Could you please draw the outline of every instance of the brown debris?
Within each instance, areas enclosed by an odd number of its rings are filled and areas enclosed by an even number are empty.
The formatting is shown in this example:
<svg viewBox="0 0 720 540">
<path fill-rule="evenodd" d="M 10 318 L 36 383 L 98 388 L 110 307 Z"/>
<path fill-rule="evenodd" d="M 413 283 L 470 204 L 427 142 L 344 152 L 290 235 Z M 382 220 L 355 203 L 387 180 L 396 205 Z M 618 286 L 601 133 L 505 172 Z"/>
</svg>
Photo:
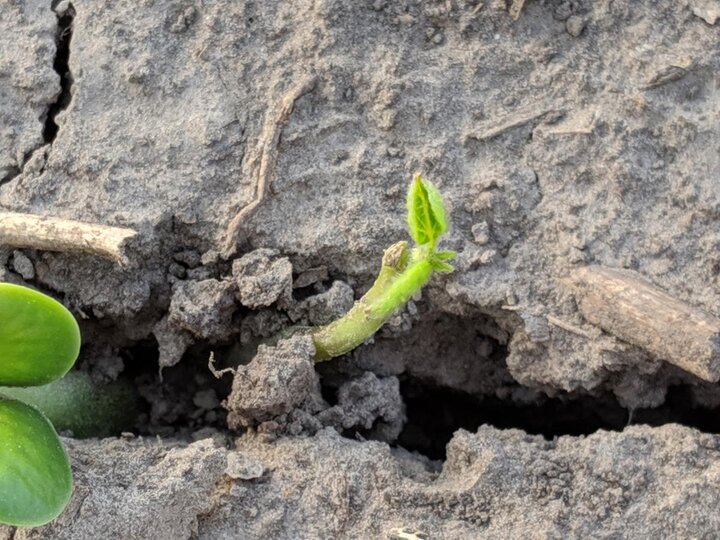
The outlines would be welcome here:
<svg viewBox="0 0 720 540">
<path fill-rule="evenodd" d="M 75 252 L 95 255 L 113 260 L 124 266 L 129 263 L 125 250 L 126 243 L 138 234 L 133 229 L 91 224 L 59 218 L 12 212 L 0 212 L 0 246 L 8 246 L 22 248 L 29 248 L 60 252 Z"/>
<path fill-rule="evenodd" d="M 623 340 L 640 347 L 661 358 L 707 381 L 716 382 L 720 379 L 720 320 L 686 303 L 676 299 L 654 286 L 635 272 L 599 266 L 588 266 L 575 271 L 570 280 L 575 291 L 580 310 L 587 320 Z"/>
</svg>

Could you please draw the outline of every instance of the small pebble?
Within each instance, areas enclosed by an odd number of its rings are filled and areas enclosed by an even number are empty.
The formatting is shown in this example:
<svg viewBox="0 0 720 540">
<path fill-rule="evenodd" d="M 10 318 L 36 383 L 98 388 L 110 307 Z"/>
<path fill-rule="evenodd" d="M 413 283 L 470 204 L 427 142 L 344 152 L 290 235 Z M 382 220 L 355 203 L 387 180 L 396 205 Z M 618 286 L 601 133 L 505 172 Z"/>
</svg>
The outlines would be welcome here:
<svg viewBox="0 0 720 540">
<path fill-rule="evenodd" d="M 187 271 L 185 267 L 175 262 L 174 262 L 169 265 L 168 269 L 168 273 L 171 275 L 181 279 L 187 275 Z"/>
<path fill-rule="evenodd" d="M 486 221 L 482 221 L 473 225 L 471 230 L 475 243 L 479 245 L 485 245 L 489 240 L 489 226 Z"/>
<path fill-rule="evenodd" d="M 568 259 L 570 263 L 575 264 L 579 263 L 583 263 L 587 261 L 587 257 L 585 253 L 581 250 L 575 247 L 571 247 L 568 253 Z"/>
<path fill-rule="evenodd" d="M 55 8 L 55 12 L 59 15 L 61 15 L 65 14 L 68 10 L 70 6 L 70 1 L 68 0 L 61 0 L 63 1 L 59 2 Z"/>
<path fill-rule="evenodd" d="M 569 34 L 574 37 L 579 37 L 585 27 L 585 22 L 583 18 L 577 15 L 573 15 L 568 18 L 566 22 L 566 29 Z"/>
<path fill-rule="evenodd" d="M 214 390 L 212 389 L 208 389 L 206 390 L 202 390 L 197 392 L 193 398 L 193 404 L 203 410 L 208 411 L 219 407 L 220 403 Z"/>
<path fill-rule="evenodd" d="M 201 256 L 201 263 L 204 265 L 208 265 L 216 263 L 220 259 L 220 255 L 219 251 L 210 249 Z"/>
<path fill-rule="evenodd" d="M 319 266 L 317 267 L 311 268 L 300 273 L 293 281 L 293 287 L 294 289 L 307 287 L 314 284 L 328 280 L 328 271 L 326 266 Z"/>
<path fill-rule="evenodd" d="M 496 254 L 496 250 L 490 249 L 491 250 L 486 250 L 481 254 L 479 258 L 479 262 L 483 265 L 486 265 L 490 263 L 494 259 Z"/>
<path fill-rule="evenodd" d="M 24 280 L 32 280 L 35 276 L 35 270 L 32 261 L 20 251 L 16 250 L 13 253 L 13 267 L 14 271 L 21 275 Z"/>
</svg>

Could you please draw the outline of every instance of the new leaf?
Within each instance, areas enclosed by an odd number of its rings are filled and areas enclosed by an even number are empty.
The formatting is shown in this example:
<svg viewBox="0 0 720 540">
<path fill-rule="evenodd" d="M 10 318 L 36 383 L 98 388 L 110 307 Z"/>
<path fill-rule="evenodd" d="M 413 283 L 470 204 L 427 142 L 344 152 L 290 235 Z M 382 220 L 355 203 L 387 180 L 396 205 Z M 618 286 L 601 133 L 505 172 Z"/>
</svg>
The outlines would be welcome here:
<svg viewBox="0 0 720 540">
<path fill-rule="evenodd" d="M 447 230 L 447 220 L 441 194 L 432 183 L 417 176 L 413 181 L 408 192 L 407 200 L 408 224 L 411 237 L 418 245 L 435 244 L 436 240 Z"/>
</svg>

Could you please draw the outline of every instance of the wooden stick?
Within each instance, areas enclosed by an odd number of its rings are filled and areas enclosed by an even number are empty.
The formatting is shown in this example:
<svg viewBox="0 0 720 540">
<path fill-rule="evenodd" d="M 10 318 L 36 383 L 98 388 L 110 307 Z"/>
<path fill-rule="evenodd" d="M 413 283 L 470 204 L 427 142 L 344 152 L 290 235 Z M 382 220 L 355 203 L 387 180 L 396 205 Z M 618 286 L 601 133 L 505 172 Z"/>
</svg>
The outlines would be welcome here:
<svg viewBox="0 0 720 540">
<path fill-rule="evenodd" d="M 0 246 L 37 249 L 60 252 L 74 252 L 91 254 L 113 260 L 124 266 L 129 262 L 124 250 L 128 241 L 136 236 L 137 232 L 132 229 L 90 224 L 53 217 L 47 217 L 30 214 L 9 212 L 0 212 Z"/>
<path fill-rule="evenodd" d="M 686 303 L 674 298 L 648 282 L 635 272 L 599 266 L 588 266 L 575 271 L 569 282 L 575 290 L 580 310 L 587 320 L 625 341 L 640 347 L 659 357 L 707 381 L 716 382 L 720 379 L 720 320 Z"/>
<path fill-rule="evenodd" d="M 278 154 L 278 146 L 282 129 L 289 119 L 295 103 L 299 98 L 313 89 L 316 82 L 316 76 L 307 76 L 289 90 L 280 101 L 277 107 L 272 110 L 266 117 L 266 121 L 253 154 L 247 159 L 245 168 L 250 176 L 255 176 L 255 192 L 253 200 L 239 211 L 229 224 L 226 231 L 223 252 L 223 257 L 227 259 L 234 255 L 241 226 L 263 201 L 270 187 Z"/>
</svg>

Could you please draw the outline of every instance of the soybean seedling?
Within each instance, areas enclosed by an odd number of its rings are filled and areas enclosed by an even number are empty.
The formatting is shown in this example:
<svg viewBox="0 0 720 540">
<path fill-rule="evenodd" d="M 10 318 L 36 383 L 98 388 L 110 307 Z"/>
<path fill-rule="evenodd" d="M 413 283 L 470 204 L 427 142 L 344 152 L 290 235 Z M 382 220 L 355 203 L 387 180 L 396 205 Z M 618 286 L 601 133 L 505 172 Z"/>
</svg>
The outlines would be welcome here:
<svg viewBox="0 0 720 540">
<path fill-rule="evenodd" d="M 406 241 L 399 242 L 389 247 L 384 253 L 380 271 L 372 287 L 343 317 L 327 325 L 310 331 L 316 348 L 316 362 L 342 355 L 354 349 L 374 334 L 393 314 L 426 285 L 435 271 L 448 273 L 455 269 L 448 262 L 456 256 L 454 251 L 437 251 L 438 239 L 447 231 L 447 219 L 441 194 L 433 184 L 418 175 L 411 183 L 407 197 L 407 221 L 410 234 L 416 245 L 410 250 Z"/>
<path fill-rule="evenodd" d="M 67 455 L 51 422 L 37 409 L 21 401 L 9 398 L 0 387 L 0 523 L 18 526 L 36 526 L 45 524 L 59 515 L 67 504 L 72 492 L 72 475 Z M 77 359 L 80 346 L 80 332 L 76 321 L 67 309 L 52 298 L 28 288 L 0 282 L 0 386 L 17 387 L 45 385 L 65 375 Z"/>
</svg>

